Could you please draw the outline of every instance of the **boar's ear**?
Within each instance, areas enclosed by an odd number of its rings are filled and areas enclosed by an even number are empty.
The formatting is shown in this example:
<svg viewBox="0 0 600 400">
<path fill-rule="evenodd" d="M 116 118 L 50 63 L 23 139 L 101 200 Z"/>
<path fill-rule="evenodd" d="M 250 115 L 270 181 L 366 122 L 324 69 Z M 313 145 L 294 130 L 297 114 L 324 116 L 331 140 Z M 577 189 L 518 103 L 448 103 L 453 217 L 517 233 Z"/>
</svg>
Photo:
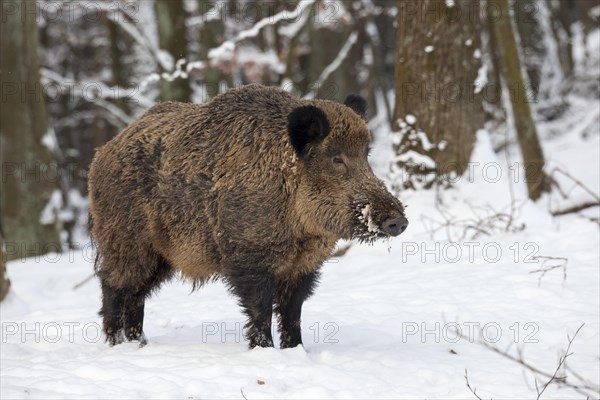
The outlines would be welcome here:
<svg viewBox="0 0 600 400">
<path fill-rule="evenodd" d="M 344 105 L 350 108 L 356 113 L 364 119 L 366 119 L 366 114 L 368 106 L 367 101 L 361 96 L 357 94 L 349 94 L 344 101 Z"/>
<path fill-rule="evenodd" d="M 304 156 L 308 144 L 314 144 L 318 143 L 326 137 L 330 130 L 330 124 L 324 112 L 317 107 L 309 105 L 296 108 L 288 114 L 288 132 L 292 145 L 299 156 Z"/>
</svg>

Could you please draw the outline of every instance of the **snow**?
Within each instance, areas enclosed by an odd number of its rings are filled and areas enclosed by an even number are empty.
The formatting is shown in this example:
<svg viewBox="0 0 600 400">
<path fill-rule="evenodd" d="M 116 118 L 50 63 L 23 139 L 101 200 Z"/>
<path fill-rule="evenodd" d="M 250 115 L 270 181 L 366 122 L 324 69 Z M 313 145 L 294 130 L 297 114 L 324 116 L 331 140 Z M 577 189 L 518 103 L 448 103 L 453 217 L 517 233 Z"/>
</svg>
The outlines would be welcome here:
<svg viewBox="0 0 600 400">
<path fill-rule="evenodd" d="M 558 355 L 579 325 L 586 323 L 573 344 L 569 366 L 591 382 L 598 382 L 599 328 L 599 239 L 598 225 L 576 215 L 554 218 L 547 213 L 545 201 L 526 202 L 524 182 L 512 182 L 517 203 L 522 204 L 515 216 L 514 226 L 525 224 L 524 230 L 477 237 L 462 241 L 448 241 L 441 230 L 431 238 L 431 220 L 441 219 L 432 191 L 406 192 L 401 196 L 411 225 L 403 236 L 372 246 L 354 244 L 344 257 L 326 262 L 320 287 L 304 307 L 302 325 L 305 349 L 248 349 L 242 335 L 243 315 L 222 284 L 211 284 L 190 295 L 190 287 L 177 281 L 168 285 L 147 302 L 145 330 L 150 344 L 143 348 L 131 343 L 109 348 L 99 336 L 99 284 L 94 278 L 76 290 L 72 288 L 92 272 L 93 253 L 82 237 L 80 250 L 8 262 L 8 273 L 13 286 L 5 302 L 0 306 L 2 329 L 1 398 L 242 398 L 302 398 L 471 398 L 463 378 L 467 368 L 470 382 L 482 398 L 535 397 L 534 377 L 522 367 L 466 339 L 457 339 L 456 330 L 510 351 L 522 348 L 526 359 L 544 371 L 554 371 Z M 440 192 L 446 211 L 460 218 L 472 218 L 486 206 L 505 211 L 510 202 L 507 189 L 512 177 L 482 130 L 472 160 L 473 166 L 451 190 Z M 598 193 L 599 136 L 586 139 L 568 135 L 545 144 L 548 158 L 559 162 Z M 566 281 L 560 270 L 551 271 L 538 282 L 538 274 L 529 273 L 542 265 L 532 255 L 568 257 Z M 574 397 L 572 390 L 551 385 L 543 395 L 547 399 Z M 484 167 L 492 162 L 502 167 L 500 180 Z"/>
<path fill-rule="evenodd" d="M 477 94 L 481 92 L 484 88 L 488 82 L 488 64 L 484 61 L 481 66 L 478 70 L 478 73 L 476 78 L 473 84 L 474 88 L 474 94 Z"/>
<path fill-rule="evenodd" d="M 209 58 L 213 59 L 225 57 L 227 54 L 232 52 L 235 48 L 236 43 L 248 38 L 254 37 L 266 26 L 273 25 L 280 21 L 288 20 L 295 21 L 316 1 L 314 0 L 301 0 L 293 11 L 284 10 L 272 16 L 266 17 L 257 22 L 250 28 L 239 33 L 234 39 L 225 41 L 219 46 L 210 50 L 209 53 Z"/>
<path fill-rule="evenodd" d="M 432 53 L 434 50 L 434 46 L 429 45 L 425 47 L 424 50 L 427 53 Z"/>
<path fill-rule="evenodd" d="M 517 149 L 510 147 L 505 154 L 494 153 L 488 132 L 480 130 L 469 167 L 463 176 L 455 177 L 453 189 L 438 191 L 407 191 L 400 193 L 410 224 L 404 235 L 369 246 L 354 243 L 344 256 L 326 261 L 319 287 L 303 308 L 302 328 L 305 348 L 248 350 L 241 331 L 245 320 L 235 300 L 221 283 L 212 283 L 191 294 L 189 285 L 174 280 L 146 302 L 145 330 L 149 343 L 142 349 L 132 342 L 110 348 L 100 335 L 100 291 L 97 279 L 92 278 L 94 252 L 86 237 L 76 230 L 78 249 L 8 262 L 7 268 L 12 284 L 8 297 L 0 305 L 1 343 L 0 398 L 73 399 L 120 398 L 245 398 L 249 399 L 308 398 L 360 398 L 364 399 L 415 398 L 475 398 L 465 385 L 465 369 L 480 398 L 537 398 L 533 373 L 477 343 L 482 341 L 514 356 L 521 350 L 526 362 L 553 374 L 559 356 L 578 327 L 585 324 L 573 343 L 565 374 L 571 382 L 578 382 L 571 370 L 596 386 L 600 384 L 600 262 L 599 249 L 598 207 L 554 219 L 549 212 L 587 201 L 600 193 L 600 108 L 597 101 L 569 97 L 571 116 L 538 124 L 549 171 L 559 167 L 582 182 L 590 190 L 584 190 L 563 174 L 553 176 L 569 195 L 566 199 L 554 191 L 535 203 L 528 200 Z M 382 113 L 370 122 L 374 131 L 372 163 L 378 177 L 388 174 L 394 138 Z M 544 393 L 543 399 L 585 398 L 567 387 L 551 384 Z M 566 257 L 566 279 L 562 267 L 540 275 L 541 256 Z M 77 192 L 69 193 L 70 204 L 84 212 L 87 205 Z M 56 191 L 47 214 L 50 222 L 63 201 Z M 414 131 L 416 138 L 433 147 L 424 132 Z M 485 220 L 485 234 L 471 227 Z M 502 213 L 511 215 L 512 221 L 493 217 Z M 409 130 L 409 114 L 401 122 Z M 370 211 L 365 208 L 363 214 L 369 224 Z M 591 36 L 590 42 L 597 44 L 600 38 Z"/>
<path fill-rule="evenodd" d="M 62 195 L 59 189 L 55 189 L 51 194 L 49 199 L 41 213 L 39 221 L 41 225 L 47 225 L 55 223 L 56 219 L 61 208 L 63 204 L 62 199 Z"/>
<path fill-rule="evenodd" d="M 369 232 L 375 233 L 380 232 L 379 228 L 375 222 L 373 220 L 371 212 L 371 206 L 372 205 L 368 204 L 361 209 L 361 217 L 362 215 L 361 221 L 366 225 Z"/>
</svg>

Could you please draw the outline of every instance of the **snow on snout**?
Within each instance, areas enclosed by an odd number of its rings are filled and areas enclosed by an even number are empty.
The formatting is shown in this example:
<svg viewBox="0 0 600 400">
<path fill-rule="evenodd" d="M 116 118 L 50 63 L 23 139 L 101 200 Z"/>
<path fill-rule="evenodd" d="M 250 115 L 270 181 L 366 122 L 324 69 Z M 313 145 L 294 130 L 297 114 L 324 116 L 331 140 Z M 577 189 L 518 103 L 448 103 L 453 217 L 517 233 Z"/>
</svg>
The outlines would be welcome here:
<svg viewBox="0 0 600 400">
<path fill-rule="evenodd" d="M 371 206 L 372 205 L 368 204 L 363 207 L 361 211 L 361 215 L 359 218 L 360 221 L 367 226 L 369 232 L 376 233 L 380 232 L 380 230 L 378 226 L 373 220 L 371 212 Z"/>
</svg>

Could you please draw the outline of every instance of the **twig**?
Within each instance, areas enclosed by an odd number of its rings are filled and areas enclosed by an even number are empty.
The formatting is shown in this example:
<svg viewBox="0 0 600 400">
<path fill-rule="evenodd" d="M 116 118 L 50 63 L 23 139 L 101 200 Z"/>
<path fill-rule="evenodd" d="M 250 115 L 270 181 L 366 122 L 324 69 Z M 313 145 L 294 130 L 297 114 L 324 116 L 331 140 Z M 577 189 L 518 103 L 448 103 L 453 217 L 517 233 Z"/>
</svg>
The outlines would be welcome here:
<svg viewBox="0 0 600 400">
<path fill-rule="evenodd" d="M 464 375 L 467 387 L 476 398 L 480 400 L 484 400 L 478 395 L 477 396 L 476 389 L 474 388 L 472 388 L 469 382 L 468 377 L 467 369 L 465 369 L 465 373 Z"/>
<path fill-rule="evenodd" d="M 86 278 L 82 281 L 73 286 L 72 290 L 76 290 L 78 289 L 94 278 L 95 274 L 92 274 Z"/>
<path fill-rule="evenodd" d="M 561 366 L 565 365 L 566 358 L 574 353 L 569 353 L 571 345 L 577 335 L 584 325 L 583 323 L 577 330 L 573 338 L 568 337 L 569 343 L 567 349 L 559 360 L 559 366 L 552 374 L 544 371 L 525 361 L 522 348 L 517 348 L 517 356 L 513 355 L 496 347 L 481 339 L 475 340 L 462 332 L 456 331 L 460 336 L 468 339 L 471 343 L 476 342 L 489 350 L 521 365 L 531 372 L 549 380 L 544 386 L 541 393 L 552 382 L 569 388 L 584 396 L 595 397 L 600 391 L 600 387 L 594 385 L 582 379 L 579 375 L 573 374 L 573 376 L 579 381 L 575 383 L 570 381 L 567 376 L 557 376 Z M 540 394 L 538 389 L 538 395 Z"/>
<path fill-rule="evenodd" d="M 457 218 L 450 214 L 436 202 L 435 207 L 442 218 L 442 222 L 428 216 L 421 216 L 421 220 L 426 226 L 427 231 L 432 239 L 435 239 L 435 234 L 441 230 L 446 230 L 446 235 L 448 240 L 452 241 L 455 235 L 459 241 L 465 240 L 466 238 L 473 239 L 481 235 L 491 236 L 495 232 L 517 232 L 524 229 L 524 225 L 514 226 L 514 214 L 516 210 L 514 201 L 511 206 L 511 215 L 504 212 L 499 212 L 489 205 L 476 207 L 469 203 L 467 203 L 474 217 L 461 219 Z M 478 209 L 484 211 L 486 215 L 479 213 Z"/>
<path fill-rule="evenodd" d="M 540 256 L 535 256 L 531 259 L 538 260 L 543 260 L 541 267 L 537 269 L 529 272 L 532 273 L 541 273 L 538 279 L 538 286 L 541 286 L 541 281 L 545 274 L 550 271 L 556 269 L 563 268 L 563 283 L 567 278 L 567 268 L 568 258 L 562 257 Z M 546 266 L 546 263 L 552 260 L 557 260 L 561 261 L 561 263 L 549 266 Z"/>
<path fill-rule="evenodd" d="M 576 331 L 572 339 L 567 335 L 568 340 L 568 344 L 567 348 L 563 354 L 559 359 L 558 365 L 553 374 L 540 391 L 537 386 L 537 379 L 536 382 L 536 389 L 538 393 L 537 400 L 539 400 L 541 396 L 549 385 L 555 380 L 559 379 L 566 382 L 566 376 L 558 378 L 557 375 L 568 357 L 574 353 L 569 353 L 572 344 L 577 335 L 584 325 L 583 323 Z"/>
<path fill-rule="evenodd" d="M 560 216 L 572 213 L 576 213 L 588 208 L 600 206 L 600 202 L 592 201 L 588 201 L 590 202 L 586 202 L 561 210 L 550 211 L 553 216 Z"/>
<path fill-rule="evenodd" d="M 551 172 L 551 177 L 556 173 L 560 173 L 575 183 L 574 187 L 579 187 L 583 190 L 589 194 L 595 199 L 596 203 L 600 203 L 600 196 L 594 192 L 586 186 L 579 180 L 575 178 L 565 170 L 559 167 L 555 167 Z M 560 190 L 564 198 L 568 197 L 568 193 L 566 194 L 561 190 Z M 559 189 L 560 187 L 554 178 L 553 182 Z"/>
</svg>

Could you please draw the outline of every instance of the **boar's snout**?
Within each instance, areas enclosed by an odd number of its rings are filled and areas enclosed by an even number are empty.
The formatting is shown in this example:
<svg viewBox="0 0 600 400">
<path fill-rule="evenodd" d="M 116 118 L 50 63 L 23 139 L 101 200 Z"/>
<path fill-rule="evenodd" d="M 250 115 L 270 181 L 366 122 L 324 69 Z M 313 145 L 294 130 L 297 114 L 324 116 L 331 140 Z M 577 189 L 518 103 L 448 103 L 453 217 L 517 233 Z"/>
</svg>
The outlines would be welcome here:
<svg viewBox="0 0 600 400">
<path fill-rule="evenodd" d="M 385 220 L 382 224 L 381 228 L 384 232 L 390 236 L 397 236 L 403 233 L 406 229 L 408 225 L 408 220 L 403 216 L 398 216 L 396 217 L 392 217 Z"/>
</svg>

